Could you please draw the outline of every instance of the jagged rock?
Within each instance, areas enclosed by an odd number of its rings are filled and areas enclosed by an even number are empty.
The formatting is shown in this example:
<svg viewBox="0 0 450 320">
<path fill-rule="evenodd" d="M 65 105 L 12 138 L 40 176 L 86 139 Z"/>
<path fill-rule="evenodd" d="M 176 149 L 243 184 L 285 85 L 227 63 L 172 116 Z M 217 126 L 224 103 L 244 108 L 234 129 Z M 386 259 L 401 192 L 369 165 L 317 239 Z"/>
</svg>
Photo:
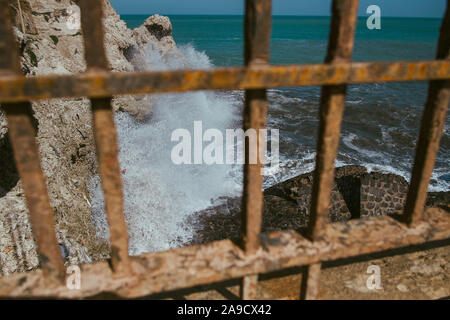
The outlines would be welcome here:
<svg viewBox="0 0 450 320">
<path fill-rule="evenodd" d="M 108 258 L 109 253 L 108 244 L 97 238 L 91 220 L 88 185 L 92 176 L 96 174 L 96 166 L 95 145 L 92 133 L 90 105 L 88 99 L 57 99 L 31 103 L 38 123 L 38 138 L 42 167 L 47 177 L 48 188 L 52 207 L 54 208 L 58 241 L 70 251 L 66 264 L 75 264 Z M 86 70 L 82 32 L 76 22 L 79 16 L 79 9 L 76 5 L 76 1 L 66 0 L 20 0 L 25 25 L 25 35 L 22 31 L 21 20 L 16 9 L 11 8 L 15 23 L 14 30 L 18 41 L 23 71 L 26 75 L 65 74 L 81 73 Z M 37 268 L 38 264 L 24 195 L 15 169 L 10 145 L 7 139 L 7 124 L 0 105 L 0 149 L 1 153 L 0 170 L 0 273 L 6 274 Z M 108 0 L 104 0 L 105 6 L 105 48 L 112 72 L 135 71 L 135 67 L 125 55 L 133 47 L 139 55 L 139 47 L 133 33 L 115 12 Z M 123 96 L 113 98 L 113 109 L 119 112 L 127 112 L 139 119 L 147 117 L 151 111 L 151 101 L 145 97 Z M 175 51 L 176 45 L 171 36 L 162 37 L 160 41 L 148 31 L 139 34 L 141 43 L 144 36 L 151 41 L 154 49 L 161 47 L 163 51 L 169 46 Z M 169 19 L 160 16 L 161 21 Z"/>
<path fill-rule="evenodd" d="M 446 192 L 432 192 L 428 193 L 428 195 L 426 205 L 428 207 L 438 207 L 449 212 L 450 212 L 450 191 Z"/>
<path fill-rule="evenodd" d="M 135 69 L 131 62 L 126 59 L 125 52 L 130 48 L 136 45 L 136 41 L 131 30 L 127 28 L 126 24 L 115 11 L 110 4 L 109 0 L 105 0 L 105 17 L 104 21 L 105 31 L 105 40 L 108 45 L 106 46 L 107 56 L 113 71 L 120 71 L 124 72 L 129 71 L 134 71 Z M 134 99 L 130 95 L 126 99 Z"/>
<path fill-rule="evenodd" d="M 8 131 L 6 119 L 4 114 L 2 110 L 0 108 L 0 141 L 3 140 L 6 135 Z"/>
<path fill-rule="evenodd" d="M 145 50 L 149 44 L 161 43 L 160 50 L 169 50 L 176 49 L 176 45 L 174 40 L 172 36 L 172 26 L 169 18 L 156 14 L 146 19 L 144 23 L 139 27 L 133 30 L 133 34 L 137 45 L 141 50 Z"/>
<path fill-rule="evenodd" d="M 156 14 L 148 18 L 143 24 L 143 25 L 133 30 L 133 35 L 137 45 L 132 47 L 125 53 L 136 67 L 137 65 L 139 70 L 152 70 L 160 68 L 152 64 L 152 59 L 149 59 L 148 54 L 150 52 L 157 53 L 157 57 L 162 57 L 163 61 L 177 61 L 177 68 L 189 68 L 189 65 L 182 54 L 178 49 L 172 36 L 172 26 L 169 18 L 161 16 Z"/>
<path fill-rule="evenodd" d="M 141 121 L 145 119 L 150 117 L 152 110 L 149 106 L 153 105 L 153 99 L 151 96 L 137 97 L 127 95 L 123 96 L 119 96 L 113 99 L 112 104 L 113 107 L 116 112 L 126 112 L 136 118 L 136 120 Z"/>
</svg>

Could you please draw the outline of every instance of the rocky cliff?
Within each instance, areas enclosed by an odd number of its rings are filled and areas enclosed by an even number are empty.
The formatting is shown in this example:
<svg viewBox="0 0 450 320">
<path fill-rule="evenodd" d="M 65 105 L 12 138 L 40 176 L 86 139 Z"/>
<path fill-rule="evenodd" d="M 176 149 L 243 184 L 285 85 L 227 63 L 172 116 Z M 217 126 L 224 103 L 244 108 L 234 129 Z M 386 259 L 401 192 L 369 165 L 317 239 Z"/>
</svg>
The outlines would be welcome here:
<svg viewBox="0 0 450 320">
<path fill-rule="evenodd" d="M 88 185 L 91 178 L 96 172 L 95 148 L 92 133 L 90 108 L 88 100 L 81 99 L 58 99 L 33 103 L 33 108 L 38 126 L 38 137 L 43 169 L 47 177 L 49 192 L 56 219 L 57 236 L 61 246 L 61 252 L 67 259 L 66 263 L 76 264 L 104 258 L 109 254 L 107 244 L 97 239 L 91 223 L 91 212 Z M 75 1 L 65 0 L 20 0 L 20 11 L 16 2 L 12 2 L 10 9 L 15 22 L 15 30 L 20 50 L 23 73 L 28 76 L 50 74 L 73 74 L 85 71 L 85 66 L 82 32 L 77 24 L 77 15 L 79 11 Z M 7 131 L 7 123 L 0 108 L 0 274 L 9 274 L 15 272 L 30 270 L 37 267 L 38 263 L 24 196 L 14 163 Z M 145 57 L 144 51 L 148 46 L 164 55 L 179 54 L 172 36 L 172 27 L 169 18 L 156 15 L 148 18 L 143 25 L 135 30 L 130 30 L 113 9 L 109 0 L 105 0 L 105 45 L 112 72 L 135 71 Z M 118 112 L 127 112 L 139 119 L 147 116 L 151 111 L 151 100 L 144 97 L 125 96 L 114 98 L 113 107 Z"/>
</svg>

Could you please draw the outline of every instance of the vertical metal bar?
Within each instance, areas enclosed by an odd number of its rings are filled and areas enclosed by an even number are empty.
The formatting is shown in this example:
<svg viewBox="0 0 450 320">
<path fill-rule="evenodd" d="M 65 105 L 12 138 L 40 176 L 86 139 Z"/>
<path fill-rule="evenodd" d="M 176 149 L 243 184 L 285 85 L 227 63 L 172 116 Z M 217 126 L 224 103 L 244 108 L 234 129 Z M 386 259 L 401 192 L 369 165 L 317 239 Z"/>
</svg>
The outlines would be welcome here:
<svg viewBox="0 0 450 320">
<path fill-rule="evenodd" d="M 37 128 L 30 102 L 7 104 L 2 105 L 5 111 L 9 129 L 9 134 L 12 144 L 15 159 L 27 202 L 33 232 L 35 237 L 40 264 L 45 275 L 50 278 L 64 279 L 64 267 L 56 237 L 54 215 L 50 202 L 47 190 L 46 179 L 41 167 L 38 144 L 36 140 Z M 21 74 L 21 70 L 18 50 L 13 32 L 9 6 L 10 0 L 0 0 L 0 72 L 10 74 Z"/>
<path fill-rule="evenodd" d="M 413 225 L 419 222 L 423 219 L 423 212 L 427 196 L 428 186 L 435 163 L 439 148 L 440 142 L 445 124 L 445 118 L 450 99 L 450 80 L 440 80 L 438 81 L 430 81 L 428 96 L 422 120 L 421 128 L 412 173 L 411 184 L 409 189 L 405 206 L 405 217 L 406 221 L 409 225 Z M 447 7 L 440 31 L 440 37 L 438 46 L 437 59 L 450 59 L 450 0 L 447 0 Z"/>
<path fill-rule="evenodd" d="M 111 98 L 105 98 L 103 99 L 91 99 L 93 113 L 94 135 L 96 146 L 99 169 L 105 200 L 105 208 L 108 218 L 108 222 L 110 231 L 111 257 L 112 267 L 116 274 L 122 274 L 130 272 L 130 260 L 128 254 L 128 235 L 127 228 L 123 212 L 123 192 L 118 155 L 118 149 L 117 132 L 115 127 L 113 111 L 111 105 Z M 81 18 L 85 47 L 85 55 L 88 71 L 108 71 L 108 63 L 104 44 L 103 21 L 103 0 L 80 0 L 79 4 L 81 11 Z"/>
<path fill-rule="evenodd" d="M 341 125 L 345 104 L 346 85 L 337 86 L 323 86 L 320 105 L 320 121 L 317 148 L 316 165 L 314 176 L 311 205 L 311 215 L 308 227 L 308 236 L 312 241 L 319 240 L 322 236 L 328 219 L 334 176 L 334 164 L 338 149 Z M 332 6 L 332 16 L 327 57 L 324 62 L 330 64 L 350 61 L 353 51 L 355 31 L 357 22 L 358 0 L 334 0 Z M 316 264 L 309 266 L 303 280 L 301 298 L 308 299 L 318 299 L 321 264 Z"/>
<path fill-rule="evenodd" d="M 245 95 L 244 120 L 243 126 L 245 132 L 249 129 L 255 129 L 257 132 L 257 163 L 252 165 L 249 161 L 251 157 L 247 140 L 245 146 L 246 146 L 244 170 L 244 181 L 242 211 L 242 221 L 243 245 L 245 252 L 250 254 L 258 250 L 260 243 L 260 235 L 262 220 L 263 199 L 262 188 L 262 162 L 260 148 L 262 144 L 258 130 L 266 127 L 267 105 L 267 96 L 266 89 L 258 90 L 246 90 Z M 272 25 L 271 6 L 272 8 L 271 0 L 246 0 L 244 33 L 245 41 L 245 66 L 250 67 L 257 65 L 264 65 L 269 63 L 270 51 L 271 23 Z M 253 299 L 256 297 L 257 275 L 244 278 L 241 285 L 241 297 L 244 299 Z"/>
<path fill-rule="evenodd" d="M 250 275 L 252 276 L 247 276 L 243 278 L 242 277 L 242 282 L 240 287 L 240 291 L 241 299 L 244 300 L 253 300 L 257 299 L 257 291 L 258 279 L 258 275 Z"/>
</svg>

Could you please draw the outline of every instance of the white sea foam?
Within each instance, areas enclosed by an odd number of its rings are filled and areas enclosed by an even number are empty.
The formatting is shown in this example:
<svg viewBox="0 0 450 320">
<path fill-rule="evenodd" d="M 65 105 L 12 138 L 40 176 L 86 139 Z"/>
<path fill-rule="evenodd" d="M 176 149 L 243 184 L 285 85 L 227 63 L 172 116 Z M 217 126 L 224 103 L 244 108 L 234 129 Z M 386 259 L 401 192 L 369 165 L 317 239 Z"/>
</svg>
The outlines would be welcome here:
<svg viewBox="0 0 450 320">
<path fill-rule="evenodd" d="M 371 163 L 366 163 L 363 165 L 367 168 L 368 172 L 374 172 L 389 173 L 401 176 L 405 178 L 409 183 L 411 178 L 411 174 L 409 171 L 400 169 L 396 167 L 389 165 L 383 165 Z M 448 191 L 450 188 L 450 182 L 438 178 L 443 174 L 447 173 L 445 170 L 435 169 L 432 174 L 431 180 L 435 180 L 430 185 L 428 189 L 429 192 L 437 192 Z"/>
<path fill-rule="evenodd" d="M 378 152 L 372 151 L 367 149 L 356 146 L 353 142 L 357 137 L 357 135 L 353 133 L 344 136 L 343 139 L 343 143 L 348 147 L 356 151 L 361 154 L 363 154 L 371 158 L 380 158 L 383 156 Z"/>
<path fill-rule="evenodd" d="M 283 90 L 269 89 L 268 90 L 268 100 L 272 102 L 271 107 L 282 107 L 286 104 L 293 103 L 291 104 L 300 103 L 304 100 L 298 97 L 287 96 L 285 92 Z"/>
</svg>

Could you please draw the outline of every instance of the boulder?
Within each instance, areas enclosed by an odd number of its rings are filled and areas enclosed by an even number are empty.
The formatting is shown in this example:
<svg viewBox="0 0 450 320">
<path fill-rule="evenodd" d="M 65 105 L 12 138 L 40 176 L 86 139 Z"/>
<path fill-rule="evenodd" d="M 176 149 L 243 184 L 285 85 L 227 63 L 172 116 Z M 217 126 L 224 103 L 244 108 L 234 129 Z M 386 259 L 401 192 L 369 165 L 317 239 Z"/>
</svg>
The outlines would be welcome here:
<svg viewBox="0 0 450 320">
<path fill-rule="evenodd" d="M 135 67 L 139 70 L 151 70 L 160 69 L 160 65 L 155 65 L 153 59 L 149 56 L 150 52 L 153 56 L 155 54 L 165 62 L 169 61 L 173 62 L 177 62 L 176 68 L 189 68 L 189 65 L 182 54 L 178 49 L 172 35 L 172 26 L 169 18 L 156 14 L 144 20 L 146 21 L 139 27 L 133 30 L 133 36 L 136 42 L 136 46 L 130 47 L 126 54 L 126 55 L 132 62 Z"/>
<path fill-rule="evenodd" d="M 144 23 L 139 27 L 133 30 L 133 34 L 137 44 L 140 49 L 145 49 L 148 44 L 163 41 L 161 45 L 162 49 L 175 49 L 176 45 L 174 40 L 172 36 L 172 25 L 169 18 L 156 14 L 146 19 Z"/>
</svg>

